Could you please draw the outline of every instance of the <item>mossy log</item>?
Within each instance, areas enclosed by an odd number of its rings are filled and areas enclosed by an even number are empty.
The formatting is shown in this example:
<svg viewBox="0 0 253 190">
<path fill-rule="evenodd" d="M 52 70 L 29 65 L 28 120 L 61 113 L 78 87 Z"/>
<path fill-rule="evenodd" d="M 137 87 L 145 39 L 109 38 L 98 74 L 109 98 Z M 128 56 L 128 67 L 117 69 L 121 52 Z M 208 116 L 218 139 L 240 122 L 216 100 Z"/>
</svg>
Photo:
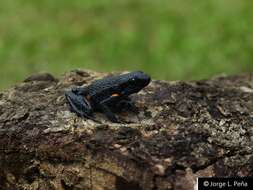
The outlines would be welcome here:
<svg viewBox="0 0 253 190">
<path fill-rule="evenodd" d="M 185 82 L 154 81 L 139 93 L 131 96 L 139 110 L 138 114 L 126 111 L 117 114 L 122 123 L 112 123 L 101 113 L 96 113 L 95 117 L 100 123 L 91 120 L 80 118 L 70 112 L 64 96 L 64 91 L 74 86 L 86 85 L 95 80 L 116 73 L 100 73 L 78 70 L 67 73 L 58 80 L 49 74 L 39 74 L 29 77 L 22 83 L 0 93 L 0 189 L 49 190 L 53 189 L 122 190 L 192 190 L 198 176 L 253 176 L 253 75 L 249 74 L 226 77 L 222 76 L 208 80 Z"/>
</svg>

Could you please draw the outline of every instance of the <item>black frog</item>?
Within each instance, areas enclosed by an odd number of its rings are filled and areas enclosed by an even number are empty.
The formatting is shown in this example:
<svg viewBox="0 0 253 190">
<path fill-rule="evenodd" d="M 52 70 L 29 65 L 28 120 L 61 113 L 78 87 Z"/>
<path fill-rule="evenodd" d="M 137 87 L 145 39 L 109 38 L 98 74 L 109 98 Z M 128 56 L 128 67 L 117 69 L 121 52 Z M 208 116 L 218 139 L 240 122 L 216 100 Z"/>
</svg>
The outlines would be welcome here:
<svg viewBox="0 0 253 190">
<path fill-rule="evenodd" d="M 135 107 L 132 101 L 129 96 L 134 93 L 138 93 L 138 92 L 149 84 L 151 80 L 149 76 L 141 71 L 137 71 L 115 76 L 107 77 L 96 81 L 85 87 L 80 87 L 74 88 L 70 91 L 65 92 L 66 99 L 70 106 L 71 111 L 75 112 L 78 116 L 88 118 L 94 120 L 93 112 L 98 111 L 103 112 L 107 117 L 107 118 L 113 122 L 119 122 L 112 110 L 116 110 L 124 105 L 128 105 L 128 107 Z"/>
</svg>

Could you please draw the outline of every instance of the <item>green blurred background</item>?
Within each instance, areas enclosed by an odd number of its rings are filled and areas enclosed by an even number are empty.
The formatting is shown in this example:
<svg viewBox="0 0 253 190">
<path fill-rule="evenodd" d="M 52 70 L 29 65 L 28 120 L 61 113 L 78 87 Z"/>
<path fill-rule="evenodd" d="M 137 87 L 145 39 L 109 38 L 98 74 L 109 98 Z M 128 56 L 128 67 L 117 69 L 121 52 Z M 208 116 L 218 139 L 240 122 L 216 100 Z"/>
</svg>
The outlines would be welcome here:
<svg viewBox="0 0 253 190">
<path fill-rule="evenodd" d="M 86 68 L 101 71 L 126 70 L 143 70 L 158 79 L 175 80 L 187 80 L 208 78 L 213 75 L 223 73 L 230 74 L 253 71 L 253 0 L 179 0 L 175 1 L 169 0 L 44 0 L 0 0 L 0 89 L 4 89 L 22 80 L 32 73 L 45 71 L 59 75 L 69 70 L 77 68 Z"/>
</svg>

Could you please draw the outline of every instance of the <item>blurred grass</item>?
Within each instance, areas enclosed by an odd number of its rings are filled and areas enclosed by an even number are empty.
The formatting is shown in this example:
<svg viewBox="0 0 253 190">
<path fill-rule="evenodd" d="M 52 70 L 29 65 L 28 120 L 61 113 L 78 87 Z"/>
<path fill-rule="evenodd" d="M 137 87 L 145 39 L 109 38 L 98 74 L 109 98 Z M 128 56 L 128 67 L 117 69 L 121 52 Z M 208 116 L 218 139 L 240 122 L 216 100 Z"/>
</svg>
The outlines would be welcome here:
<svg viewBox="0 0 253 190">
<path fill-rule="evenodd" d="M 143 70 L 151 74 L 154 78 L 171 80 L 198 79 L 207 78 L 215 74 L 225 73 L 229 74 L 253 71 L 253 29 L 252 24 L 253 20 L 253 1 L 249 0 L 190 0 L 186 1 L 158 0 L 77 0 L 45 0 L 41 1 L 27 0 L 0 0 L 0 89 L 6 88 L 18 81 L 22 80 L 31 73 L 44 71 L 56 74 L 61 74 L 66 71 L 77 68 L 86 68 L 101 71 L 124 70 Z"/>
</svg>

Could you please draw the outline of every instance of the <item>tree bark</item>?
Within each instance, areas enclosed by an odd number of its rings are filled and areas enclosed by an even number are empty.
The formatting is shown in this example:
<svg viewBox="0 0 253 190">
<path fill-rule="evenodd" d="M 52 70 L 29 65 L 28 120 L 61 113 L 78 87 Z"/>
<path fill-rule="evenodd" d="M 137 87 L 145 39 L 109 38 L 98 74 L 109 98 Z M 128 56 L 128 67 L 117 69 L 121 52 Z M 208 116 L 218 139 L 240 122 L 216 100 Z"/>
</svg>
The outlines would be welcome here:
<svg viewBox="0 0 253 190">
<path fill-rule="evenodd" d="M 132 95 L 138 109 L 138 114 L 128 111 L 117 113 L 122 123 L 111 123 L 102 113 L 95 113 L 95 116 L 101 123 L 78 117 L 70 112 L 64 96 L 64 91 L 78 85 L 86 85 L 93 81 L 113 73 L 108 74 L 77 70 L 66 74 L 58 80 L 49 74 L 42 74 L 34 75 L 10 89 L 0 93 L 0 189 L 22 189 L 31 190 L 38 189 L 45 190 L 57 189 L 126 190 L 186 190 L 193 189 L 197 176 L 252 176 L 253 168 L 253 74 L 224 77 L 219 77 L 208 80 L 187 82 L 177 82 L 155 81 L 138 94 Z"/>
</svg>

